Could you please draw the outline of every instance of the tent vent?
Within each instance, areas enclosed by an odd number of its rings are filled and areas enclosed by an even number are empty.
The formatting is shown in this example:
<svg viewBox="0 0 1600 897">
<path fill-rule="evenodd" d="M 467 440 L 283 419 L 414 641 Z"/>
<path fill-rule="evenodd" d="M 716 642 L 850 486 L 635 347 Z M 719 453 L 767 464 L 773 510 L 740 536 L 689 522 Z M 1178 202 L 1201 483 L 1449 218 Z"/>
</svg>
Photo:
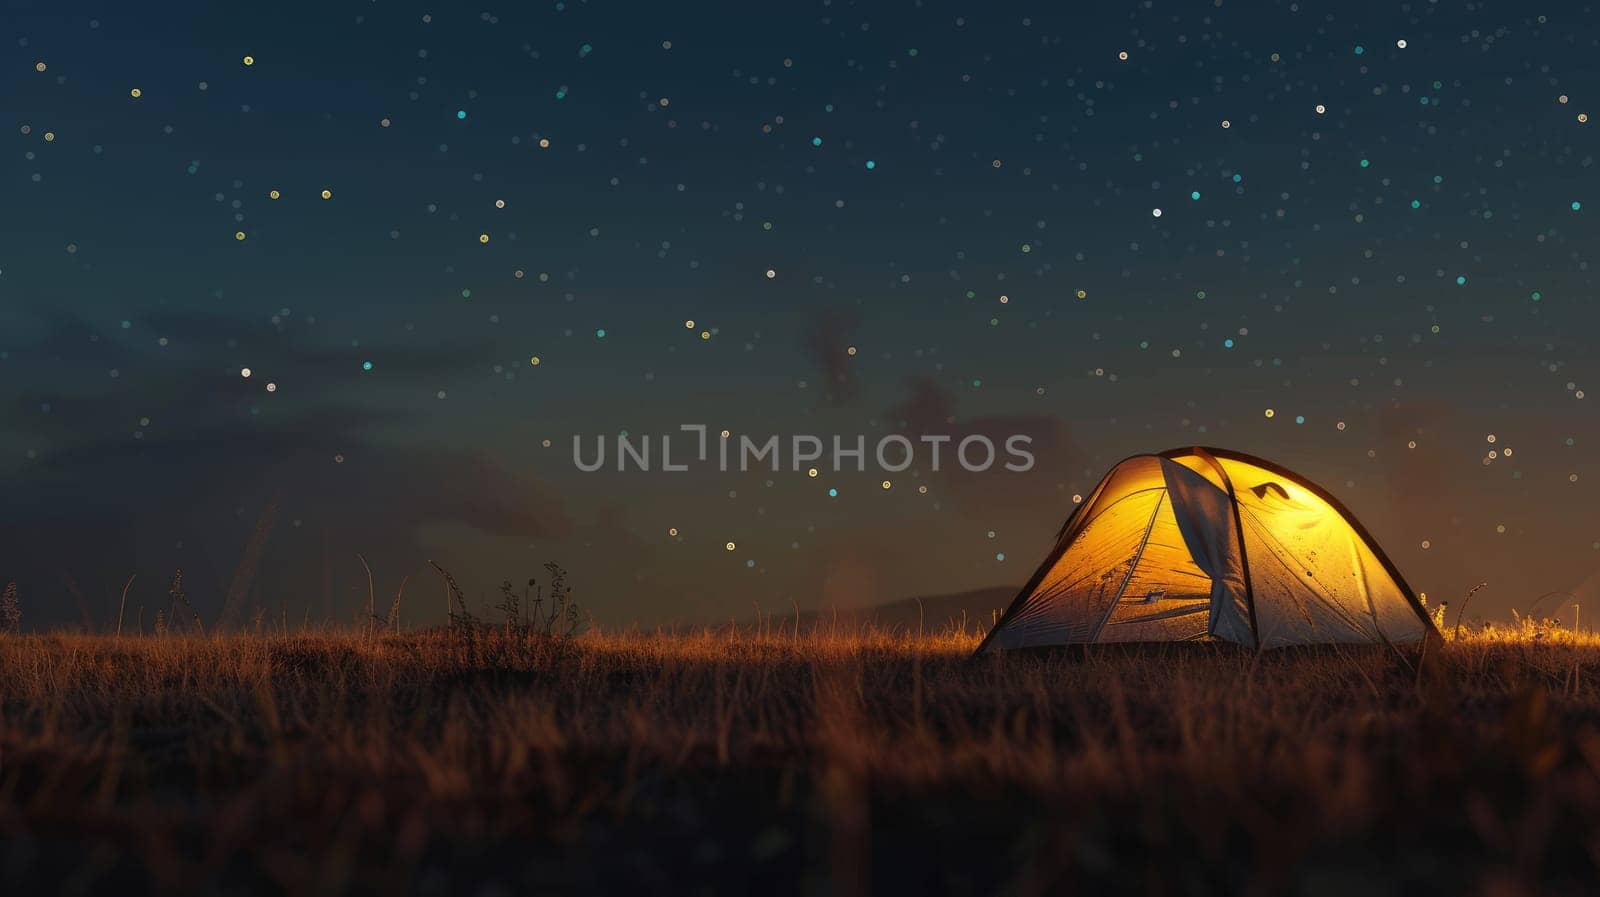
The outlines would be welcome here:
<svg viewBox="0 0 1600 897">
<path fill-rule="evenodd" d="M 1253 487 L 1250 490 L 1260 499 L 1266 499 L 1268 491 L 1276 493 L 1280 499 L 1289 500 L 1289 494 L 1279 483 L 1269 481 Z"/>
</svg>

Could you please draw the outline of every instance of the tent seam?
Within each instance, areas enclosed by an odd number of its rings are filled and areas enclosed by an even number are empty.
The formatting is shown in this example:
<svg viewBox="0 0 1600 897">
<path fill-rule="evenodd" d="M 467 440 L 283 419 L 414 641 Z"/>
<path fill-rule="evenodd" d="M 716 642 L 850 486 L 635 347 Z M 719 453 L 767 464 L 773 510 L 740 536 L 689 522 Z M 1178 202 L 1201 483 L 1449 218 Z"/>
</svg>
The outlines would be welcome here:
<svg viewBox="0 0 1600 897">
<path fill-rule="evenodd" d="M 1096 643 L 1115 609 L 1122 598 L 1141 560 L 1161 508 L 1167 497 L 1167 490 L 1162 489 L 1145 529 L 1143 536 L 1120 586 L 1097 626 L 1093 630 L 1087 643 Z"/>
<path fill-rule="evenodd" d="M 1027 600 L 1033 594 L 1049 571 L 1070 548 L 1082 531 L 1082 526 L 1069 537 L 1068 532 L 1081 510 L 1088 510 L 1100 497 L 1116 472 L 1122 465 L 1139 457 L 1160 457 L 1157 455 L 1138 454 L 1129 456 L 1116 464 L 1101 479 L 1082 505 L 1074 510 L 1068 517 L 1057 536 L 1057 543 L 991 628 L 975 650 L 973 656 L 981 655 L 997 635 L 1021 610 Z"/>
</svg>

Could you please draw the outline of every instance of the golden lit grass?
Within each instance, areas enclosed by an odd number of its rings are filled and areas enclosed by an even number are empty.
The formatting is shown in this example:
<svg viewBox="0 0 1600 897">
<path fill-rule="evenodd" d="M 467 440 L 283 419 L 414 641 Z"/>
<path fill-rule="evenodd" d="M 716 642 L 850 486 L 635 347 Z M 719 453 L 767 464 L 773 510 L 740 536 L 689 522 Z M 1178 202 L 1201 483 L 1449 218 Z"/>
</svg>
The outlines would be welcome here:
<svg viewBox="0 0 1600 897">
<path fill-rule="evenodd" d="M 1347 647 L 1257 655 L 1221 647 L 1175 646 L 970 658 L 974 637 L 864 631 L 792 633 L 718 630 L 674 634 L 592 633 L 571 641 L 425 633 L 368 638 L 346 633 L 145 638 L 39 635 L 0 638 L 0 890 L 31 894 L 70 876 L 89 889 L 295 892 L 494 889 L 807 890 L 1041 890 L 1076 881 L 1080 890 L 1364 891 L 1395 886 L 1457 892 L 1492 886 L 1556 891 L 1592 880 L 1600 854 L 1600 639 L 1553 630 L 1494 631 L 1443 644 L 1426 656 Z"/>
</svg>

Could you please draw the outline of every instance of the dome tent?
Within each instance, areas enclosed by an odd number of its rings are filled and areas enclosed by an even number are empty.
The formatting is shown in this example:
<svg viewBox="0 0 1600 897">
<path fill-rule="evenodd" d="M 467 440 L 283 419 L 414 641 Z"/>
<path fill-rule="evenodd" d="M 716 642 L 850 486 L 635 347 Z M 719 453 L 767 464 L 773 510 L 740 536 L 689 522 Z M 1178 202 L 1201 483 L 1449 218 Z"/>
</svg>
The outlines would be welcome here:
<svg viewBox="0 0 1600 897">
<path fill-rule="evenodd" d="M 1114 467 L 1066 521 L 1048 557 L 980 645 L 977 652 L 1071 644 L 1221 640 L 1259 649 L 1311 644 L 1416 642 L 1437 633 L 1417 597 L 1368 533 L 1336 499 L 1302 477 L 1263 459 L 1224 449 L 1192 447 L 1128 458 Z"/>
</svg>

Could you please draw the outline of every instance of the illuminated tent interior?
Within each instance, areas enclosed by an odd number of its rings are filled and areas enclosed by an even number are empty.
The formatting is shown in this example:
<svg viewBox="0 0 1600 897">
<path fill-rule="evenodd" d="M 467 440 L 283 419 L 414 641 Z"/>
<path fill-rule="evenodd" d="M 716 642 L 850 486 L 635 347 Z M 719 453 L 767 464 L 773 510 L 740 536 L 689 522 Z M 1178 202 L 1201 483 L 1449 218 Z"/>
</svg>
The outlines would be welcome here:
<svg viewBox="0 0 1600 897">
<path fill-rule="evenodd" d="M 1187 448 L 1128 458 L 1116 466 L 1067 520 L 1049 556 L 979 647 L 978 652 L 1069 644 L 1219 640 L 1259 649 L 1323 643 L 1392 643 L 1421 641 L 1434 630 L 1419 600 L 1360 524 L 1333 497 L 1300 476 L 1262 459 L 1222 449 Z"/>
</svg>

